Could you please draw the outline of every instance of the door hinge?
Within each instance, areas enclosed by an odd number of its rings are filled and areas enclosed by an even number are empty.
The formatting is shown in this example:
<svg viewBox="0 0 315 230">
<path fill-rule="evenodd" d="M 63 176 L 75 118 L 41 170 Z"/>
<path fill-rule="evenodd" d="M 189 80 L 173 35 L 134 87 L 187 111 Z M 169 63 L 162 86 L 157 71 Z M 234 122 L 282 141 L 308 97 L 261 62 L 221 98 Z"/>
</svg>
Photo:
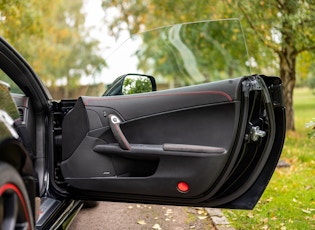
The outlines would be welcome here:
<svg viewBox="0 0 315 230">
<path fill-rule="evenodd" d="M 255 142 L 258 141 L 259 138 L 262 138 L 266 136 L 266 132 L 262 130 L 261 130 L 259 126 L 254 126 L 251 128 L 250 135 L 250 140 Z"/>
<path fill-rule="evenodd" d="M 261 84 L 258 79 L 257 77 L 253 76 L 254 77 L 250 77 L 244 81 L 242 83 L 243 89 L 242 87 L 245 96 L 248 97 L 249 97 L 249 93 L 252 91 L 261 91 L 262 89 Z"/>
<path fill-rule="evenodd" d="M 258 141 L 260 137 L 261 138 L 265 137 L 267 133 L 266 132 L 266 131 L 261 130 L 259 126 L 251 126 L 248 133 L 246 135 L 245 133 L 245 138 L 243 139 L 245 139 L 247 143 L 254 142 Z"/>
</svg>

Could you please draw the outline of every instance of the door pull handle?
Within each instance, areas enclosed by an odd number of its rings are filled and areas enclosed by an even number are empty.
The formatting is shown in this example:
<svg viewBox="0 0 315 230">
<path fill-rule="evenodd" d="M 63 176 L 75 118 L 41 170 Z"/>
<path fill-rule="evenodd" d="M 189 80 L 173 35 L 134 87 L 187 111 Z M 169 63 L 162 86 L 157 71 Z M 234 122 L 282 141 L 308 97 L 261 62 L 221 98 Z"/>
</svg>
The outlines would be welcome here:
<svg viewBox="0 0 315 230">
<path fill-rule="evenodd" d="M 124 135 L 120 127 L 121 120 L 115 115 L 111 114 L 109 115 L 108 116 L 109 122 L 111 130 L 120 147 L 125 150 L 131 150 L 131 147 L 128 141 Z"/>
</svg>

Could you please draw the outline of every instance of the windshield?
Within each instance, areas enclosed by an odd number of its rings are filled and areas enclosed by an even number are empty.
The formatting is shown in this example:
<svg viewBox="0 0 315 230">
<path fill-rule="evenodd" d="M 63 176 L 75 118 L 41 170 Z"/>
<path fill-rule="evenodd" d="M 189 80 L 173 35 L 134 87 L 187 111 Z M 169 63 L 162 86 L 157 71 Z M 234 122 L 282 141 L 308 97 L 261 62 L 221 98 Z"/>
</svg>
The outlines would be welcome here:
<svg viewBox="0 0 315 230">
<path fill-rule="evenodd" d="M 133 36 L 128 39 L 106 57 L 106 66 L 93 75 L 104 83 L 105 89 L 119 76 L 130 73 L 145 74 L 155 77 L 158 90 L 192 85 L 224 79 L 237 77 L 250 74 L 249 60 L 243 32 L 240 21 L 236 19 L 227 20 L 205 21 L 173 25 L 152 30 L 139 34 Z M 99 95 L 103 94 L 90 87 L 86 95 Z"/>
</svg>

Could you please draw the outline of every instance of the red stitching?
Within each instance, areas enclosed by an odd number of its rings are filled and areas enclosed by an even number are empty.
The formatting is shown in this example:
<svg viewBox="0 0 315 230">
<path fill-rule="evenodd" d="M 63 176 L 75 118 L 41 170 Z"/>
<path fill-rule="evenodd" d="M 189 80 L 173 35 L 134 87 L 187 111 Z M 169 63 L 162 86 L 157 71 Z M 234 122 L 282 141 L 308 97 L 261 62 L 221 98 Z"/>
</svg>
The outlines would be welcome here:
<svg viewBox="0 0 315 230">
<path fill-rule="evenodd" d="M 83 101 L 84 105 L 88 106 L 86 105 L 90 104 L 87 102 L 90 100 L 96 101 L 109 100 L 122 100 L 138 98 L 156 97 L 163 96 L 176 96 L 195 95 L 207 95 L 205 94 L 214 95 L 219 95 L 224 97 L 230 102 L 234 101 L 233 100 L 232 97 L 228 94 L 224 92 L 220 91 L 202 91 L 200 92 L 196 92 L 178 93 L 171 93 L 155 95 L 137 95 L 118 97 L 120 96 L 113 96 L 98 98 L 88 98 L 84 100 Z"/>
</svg>

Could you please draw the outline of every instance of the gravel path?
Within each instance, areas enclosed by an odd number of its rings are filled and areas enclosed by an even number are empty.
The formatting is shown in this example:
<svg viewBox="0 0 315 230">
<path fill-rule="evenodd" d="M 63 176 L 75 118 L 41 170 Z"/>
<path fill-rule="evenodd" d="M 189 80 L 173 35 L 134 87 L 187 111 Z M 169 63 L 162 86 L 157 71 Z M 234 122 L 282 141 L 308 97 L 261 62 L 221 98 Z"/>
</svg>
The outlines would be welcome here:
<svg viewBox="0 0 315 230">
<path fill-rule="evenodd" d="M 108 229 L 112 230 L 119 229 L 129 229 L 133 230 L 142 229 L 170 229 L 174 230 L 201 229 L 213 230 L 215 229 L 207 211 L 201 208 L 181 207 L 172 206 L 154 205 L 135 204 L 107 202 L 99 202 L 98 207 L 87 209 L 82 209 L 71 225 L 70 230 L 104 230 Z"/>
</svg>

